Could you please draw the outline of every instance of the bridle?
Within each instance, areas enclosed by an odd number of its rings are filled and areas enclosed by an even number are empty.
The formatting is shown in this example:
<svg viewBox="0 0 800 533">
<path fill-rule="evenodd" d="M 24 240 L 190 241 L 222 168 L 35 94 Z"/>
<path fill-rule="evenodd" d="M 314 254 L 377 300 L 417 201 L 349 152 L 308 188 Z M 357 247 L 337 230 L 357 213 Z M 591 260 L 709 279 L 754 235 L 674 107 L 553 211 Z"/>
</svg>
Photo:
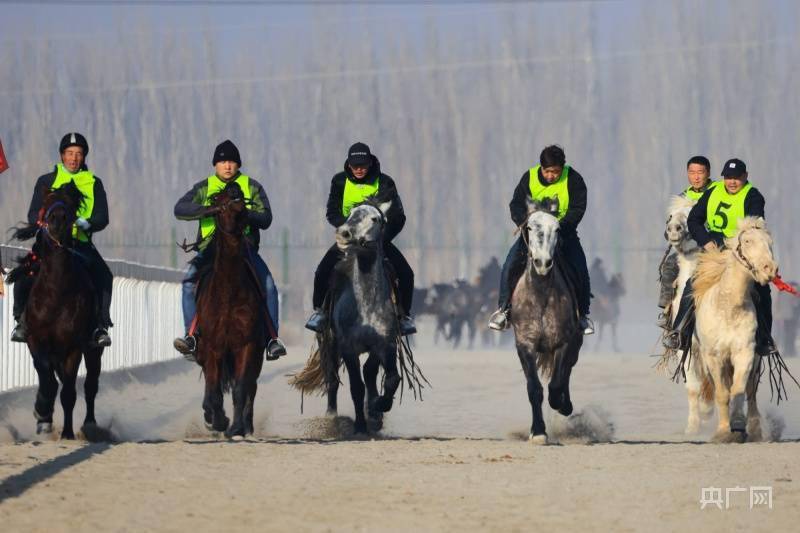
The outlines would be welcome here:
<svg viewBox="0 0 800 533">
<path fill-rule="evenodd" d="M 49 230 L 49 225 L 46 221 L 52 213 L 58 206 L 66 209 L 67 205 L 65 202 L 59 200 L 54 202 L 40 217 L 37 223 L 40 229 L 39 231 L 43 233 L 47 239 L 48 244 L 54 245 L 59 248 L 63 248 L 64 246 Z"/>
<path fill-rule="evenodd" d="M 742 250 L 742 235 L 750 230 L 746 230 L 739 233 L 737 239 L 737 245 L 734 251 L 734 254 L 737 258 L 748 270 L 753 277 L 756 277 L 756 270 L 752 263 L 744 254 Z"/>
</svg>

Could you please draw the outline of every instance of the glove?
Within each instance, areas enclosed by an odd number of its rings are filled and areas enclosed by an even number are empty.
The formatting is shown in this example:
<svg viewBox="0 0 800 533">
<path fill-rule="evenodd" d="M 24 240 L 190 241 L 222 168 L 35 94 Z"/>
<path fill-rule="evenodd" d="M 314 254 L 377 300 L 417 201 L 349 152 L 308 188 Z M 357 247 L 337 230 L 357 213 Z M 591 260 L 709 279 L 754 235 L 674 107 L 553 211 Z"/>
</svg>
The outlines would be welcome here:
<svg viewBox="0 0 800 533">
<path fill-rule="evenodd" d="M 83 218 L 78 218 L 75 223 L 76 226 L 84 231 L 89 231 L 90 227 L 90 223 L 85 219 Z"/>
</svg>

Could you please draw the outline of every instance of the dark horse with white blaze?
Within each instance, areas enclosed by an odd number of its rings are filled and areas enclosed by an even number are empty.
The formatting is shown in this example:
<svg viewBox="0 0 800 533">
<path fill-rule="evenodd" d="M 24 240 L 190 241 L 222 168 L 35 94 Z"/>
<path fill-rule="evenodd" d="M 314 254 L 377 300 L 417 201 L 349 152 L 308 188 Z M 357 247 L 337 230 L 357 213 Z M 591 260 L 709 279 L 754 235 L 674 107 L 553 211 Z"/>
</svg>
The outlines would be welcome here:
<svg viewBox="0 0 800 533">
<path fill-rule="evenodd" d="M 355 412 L 355 433 L 367 433 L 364 398 L 366 388 L 368 416 L 380 426 L 383 414 L 391 409 L 395 394 L 403 379 L 404 365 L 399 346 L 399 320 L 391 283 L 387 273 L 383 250 L 383 232 L 386 222 L 384 214 L 390 203 L 379 204 L 369 199 L 353 208 L 347 220 L 336 232 L 336 243 L 345 255 L 336 267 L 334 284 L 327 302 L 330 309 L 330 324 L 325 333 L 318 335 L 318 349 L 309 360 L 305 369 L 291 379 L 290 383 L 304 392 L 323 389 L 327 392 L 329 417 L 337 415 L 338 372 L 342 361 L 347 369 Z M 383 395 L 378 390 L 377 375 L 381 366 L 384 370 Z M 368 354 L 363 370 L 363 382 L 359 358 L 362 353 Z M 410 358 L 411 371 L 418 370 Z M 398 353 L 402 358 L 398 366 Z"/>
<path fill-rule="evenodd" d="M 92 282 L 84 262 L 73 247 L 73 225 L 77 218 L 76 213 L 84 198 L 73 182 L 53 191 L 47 190 L 37 223 L 17 228 L 14 233 L 14 239 L 25 240 L 36 237 L 34 249 L 8 277 L 12 283 L 23 276 L 31 275 L 38 269 L 29 297 L 25 312 L 28 333 L 27 342 L 39 380 L 39 386 L 35 402 L 34 415 L 37 420 L 37 433 L 52 433 L 54 404 L 59 385 L 57 379 L 61 381 L 61 402 L 64 413 L 64 422 L 61 438 L 74 440 L 73 411 L 76 400 L 76 380 L 82 357 L 85 362 L 87 373 L 84 385 L 86 414 L 82 429 L 86 433 L 97 429 L 94 411 L 95 398 L 98 391 L 103 347 L 90 347 L 92 333 L 96 327 L 96 298 Z"/>
<path fill-rule="evenodd" d="M 554 215 L 558 212 L 558 201 L 545 199 L 542 203 L 531 202 L 526 223 L 521 229 L 528 249 L 527 265 L 525 272 L 516 285 L 512 298 L 511 315 L 518 355 L 527 380 L 528 397 L 532 408 L 532 423 L 530 440 L 538 445 L 548 442 L 542 411 L 543 389 L 538 373 L 550 378 L 548 386 L 548 399 L 550 406 L 564 416 L 570 415 L 573 409 L 569 389 L 571 371 L 577 360 L 583 341 L 583 334 L 579 322 L 576 298 L 564 270 L 566 266 L 558 248 L 558 221 Z"/>
<path fill-rule="evenodd" d="M 218 209 L 215 215 L 216 226 L 209 249 L 213 256 L 213 264 L 200 266 L 198 270 L 197 325 L 200 337 L 196 359 L 205 376 L 205 396 L 203 402 L 205 425 L 210 430 L 224 432 L 227 437 L 241 438 L 254 432 L 253 419 L 253 408 L 267 340 L 267 317 L 256 272 L 249 260 L 245 232 L 247 221 L 246 201 L 239 185 L 233 181 L 213 197 L 210 204 Z M 225 414 L 223 403 L 223 392 L 232 391 L 234 413 L 232 424 Z"/>
</svg>

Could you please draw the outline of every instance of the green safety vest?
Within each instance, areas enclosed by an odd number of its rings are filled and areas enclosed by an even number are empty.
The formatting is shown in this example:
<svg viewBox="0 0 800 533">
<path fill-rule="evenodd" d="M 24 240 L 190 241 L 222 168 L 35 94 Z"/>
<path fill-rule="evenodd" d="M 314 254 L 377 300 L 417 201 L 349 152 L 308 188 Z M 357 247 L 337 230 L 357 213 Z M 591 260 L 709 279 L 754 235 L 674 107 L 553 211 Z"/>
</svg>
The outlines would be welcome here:
<svg viewBox="0 0 800 533">
<path fill-rule="evenodd" d="M 215 174 L 208 177 L 205 196 L 202 201 L 202 205 L 207 206 L 211 206 L 211 199 L 213 195 L 222 191 L 229 182 L 223 181 Z M 205 242 L 210 235 L 214 232 L 216 225 L 214 217 L 204 217 L 200 219 L 200 228 L 201 240 Z M 240 174 L 234 181 L 239 184 L 246 200 L 251 200 L 250 178 L 248 175 Z M 249 233 L 249 226 L 244 232 Z"/>
<path fill-rule="evenodd" d="M 535 201 L 540 201 L 546 198 L 558 198 L 559 202 L 559 209 L 557 219 L 560 220 L 564 217 L 568 209 L 569 203 L 568 180 L 569 165 L 565 165 L 559 178 L 551 184 L 543 185 L 538 177 L 538 173 L 541 165 L 537 165 L 529 170 L 529 187 L 532 199 Z"/>
<path fill-rule="evenodd" d="M 696 202 L 701 198 L 706 191 L 714 187 L 718 182 L 714 181 L 710 181 L 707 186 L 697 193 L 690 185 L 686 190 L 683 191 L 681 195 L 687 198 Z"/>
<path fill-rule="evenodd" d="M 93 213 L 94 201 L 94 188 L 95 178 L 92 172 L 88 170 L 83 170 L 73 174 L 66 170 L 63 165 L 59 163 L 56 167 L 56 177 L 51 188 L 54 190 L 58 189 L 72 181 L 84 197 L 81 205 L 77 211 L 76 215 L 80 218 L 89 219 Z M 72 233 L 73 237 L 83 242 L 90 242 L 90 236 L 76 225 L 73 225 Z"/>
<path fill-rule="evenodd" d="M 366 199 L 378 193 L 380 179 L 377 177 L 373 183 L 360 183 L 352 181 L 346 177 L 342 203 L 342 215 L 348 218 L 353 206 L 361 203 Z"/>
<path fill-rule="evenodd" d="M 727 238 L 731 238 L 736 234 L 737 230 L 738 221 L 746 216 L 744 207 L 745 199 L 752 186 L 749 182 L 739 191 L 733 195 L 729 194 L 724 186 L 724 182 L 720 181 L 715 183 L 708 200 L 706 222 L 709 230 L 715 232 L 721 233 Z"/>
</svg>

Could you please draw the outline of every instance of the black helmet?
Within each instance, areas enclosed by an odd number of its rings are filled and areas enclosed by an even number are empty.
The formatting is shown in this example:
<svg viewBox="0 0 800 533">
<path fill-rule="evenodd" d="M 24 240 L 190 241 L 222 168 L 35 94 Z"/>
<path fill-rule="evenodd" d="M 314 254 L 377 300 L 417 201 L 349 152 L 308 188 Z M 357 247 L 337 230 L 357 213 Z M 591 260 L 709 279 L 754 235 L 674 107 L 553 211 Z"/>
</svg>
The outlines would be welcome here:
<svg viewBox="0 0 800 533">
<path fill-rule="evenodd" d="M 65 134 L 59 143 L 59 153 L 64 153 L 65 149 L 71 146 L 78 146 L 82 148 L 84 157 L 88 156 L 89 148 L 86 138 L 82 134 L 75 132 Z"/>
</svg>

